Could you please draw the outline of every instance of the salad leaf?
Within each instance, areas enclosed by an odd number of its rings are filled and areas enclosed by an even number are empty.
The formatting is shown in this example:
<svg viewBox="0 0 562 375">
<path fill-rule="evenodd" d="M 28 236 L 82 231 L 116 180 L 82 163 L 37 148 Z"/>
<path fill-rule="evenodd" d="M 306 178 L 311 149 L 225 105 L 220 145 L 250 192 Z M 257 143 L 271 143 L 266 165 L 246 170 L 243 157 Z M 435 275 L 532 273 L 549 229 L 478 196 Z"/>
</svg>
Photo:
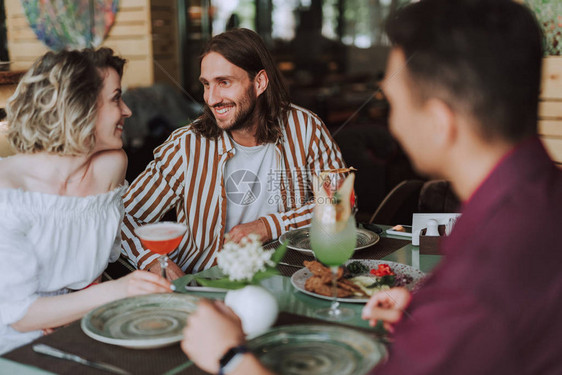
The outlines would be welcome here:
<svg viewBox="0 0 562 375">
<path fill-rule="evenodd" d="M 383 285 L 394 286 L 396 277 L 394 276 L 396 275 L 386 275 L 382 277 L 381 276 L 380 283 Z"/>
<path fill-rule="evenodd" d="M 367 266 L 359 261 L 354 261 L 350 263 L 349 263 L 346 267 L 349 273 L 354 276 L 356 275 L 360 275 L 368 272 L 369 270 Z"/>
<path fill-rule="evenodd" d="M 381 277 L 377 277 L 377 280 L 372 284 L 366 287 L 369 288 L 374 288 L 378 287 L 385 286 L 393 287 L 395 283 L 396 279 L 395 275 L 386 275 Z"/>
</svg>

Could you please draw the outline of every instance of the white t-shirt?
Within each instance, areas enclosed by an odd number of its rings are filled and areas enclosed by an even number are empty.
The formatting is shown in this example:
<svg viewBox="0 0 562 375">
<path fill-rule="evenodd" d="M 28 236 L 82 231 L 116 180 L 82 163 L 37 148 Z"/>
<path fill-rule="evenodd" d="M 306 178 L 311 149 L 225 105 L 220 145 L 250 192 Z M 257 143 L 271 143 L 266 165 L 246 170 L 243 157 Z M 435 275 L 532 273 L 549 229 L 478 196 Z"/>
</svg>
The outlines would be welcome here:
<svg viewBox="0 0 562 375">
<path fill-rule="evenodd" d="M 227 198 L 227 208 L 225 233 L 229 232 L 234 226 L 256 220 L 260 217 L 273 213 L 277 213 L 280 195 L 279 184 L 274 180 L 279 175 L 276 171 L 276 157 L 275 145 L 271 143 L 250 147 L 240 145 L 233 141 L 235 148 L 235 155 L 226 163 L 225 172 L 225 187 Z"/>
</svg>

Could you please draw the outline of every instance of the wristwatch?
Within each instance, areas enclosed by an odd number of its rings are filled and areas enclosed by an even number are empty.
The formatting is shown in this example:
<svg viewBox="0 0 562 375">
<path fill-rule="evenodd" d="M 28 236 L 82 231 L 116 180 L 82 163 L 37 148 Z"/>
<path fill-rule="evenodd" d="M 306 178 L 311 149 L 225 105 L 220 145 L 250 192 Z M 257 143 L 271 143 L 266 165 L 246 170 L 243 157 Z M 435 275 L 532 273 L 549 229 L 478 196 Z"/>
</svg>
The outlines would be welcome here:
<svg viewBox="0 0 562 375">
<path fill-rule="evenodd" d="M 242 359 L 242 355 L 250 351 L 245 345 L 240 345 L 231 348 L 220 358 L 219 363 L 219 370 L 218 375 L 225 375 L 233 371 Z"/>
</svg>

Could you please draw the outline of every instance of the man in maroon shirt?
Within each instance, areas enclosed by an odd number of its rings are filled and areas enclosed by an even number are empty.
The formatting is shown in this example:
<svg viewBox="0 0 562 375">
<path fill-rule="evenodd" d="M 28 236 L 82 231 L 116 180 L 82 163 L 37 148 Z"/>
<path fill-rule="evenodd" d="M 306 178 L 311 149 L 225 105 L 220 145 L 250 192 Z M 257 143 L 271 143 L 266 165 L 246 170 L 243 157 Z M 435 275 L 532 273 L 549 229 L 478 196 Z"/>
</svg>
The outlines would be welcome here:
<svg viewBox="0 0 562 375">
<path fill-rule="evenodd" d="M 386 77 L 382 85 L 391 106 L 390 127 L 418 170 L 430 176 L 449 180 L 463 203 L 462 215 L 451 234 L 442 244 L 444 259 L 413 299 L 407 290 L 398 288 L 375 295 L 364 308 L 363 317 L 374 323 L 381 319 L 394 333 L 388 361 L 373 370 L 377 374 L 562 374 L 562 358 L 559 345 L 562 339 L 562 244 L 562 173 L 549 158 L 537 136 L 537 114 L 542 52 L 540 30 L 532 14 L 523 6 L 511 0 L 425 0 L 405 7 L 389 19 L 386 32 L 394 45 L 389 58 Z M 205 302 L 190 320 L 182 347 L 195 362 L 208 371 L 217 371 L 220 357 L 230 348 L 242 344 L 243 337 L 234 317 L 222 307 Z M 232 374 L 265 371 L 251 354 L 240 354 L 237 365 L 229 368 Z"/>
</svg>

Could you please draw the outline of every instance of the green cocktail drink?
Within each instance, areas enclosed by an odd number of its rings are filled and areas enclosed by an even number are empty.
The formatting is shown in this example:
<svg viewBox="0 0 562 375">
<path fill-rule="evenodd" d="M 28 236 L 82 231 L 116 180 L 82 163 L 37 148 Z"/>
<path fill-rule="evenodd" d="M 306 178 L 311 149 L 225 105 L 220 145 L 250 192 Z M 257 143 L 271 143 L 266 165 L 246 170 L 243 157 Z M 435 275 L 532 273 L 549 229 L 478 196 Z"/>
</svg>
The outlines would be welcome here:
<svg viewBox="0 0 562 375">
<path fill-rule="evenodd" d="M 339 307 L 337 283 L 337 277 L 339 266 L 343 265 L 353 254 L 357 239 L 353 206 L 356 202 L 353 190 L 354 176 L 352 168 L 343 168 L 335 170 L 321 171 L 318 177 L 314 176 L 313 181 L 316 204 L 313 214 L 310 231 L 311 246 L 317 260 L 330 268 L 332 279 L 332 303 L 330 308 L 319 309 L 315 313 L 317 317 L 328 320 L 341 321 L 352 318 L 354 314 L 353 310 Z"/>
<path fill-rule="evenodd" d="M 310 233 L 311 247 L 317 259 L 327 266 L 336 267 L 345 263 L 353 254 L 356 244 L 356 225 L 354 217 L 350 216 L 345 227 L 339 231 L 332 232 L 335 228 L 328 226 L 324 226 L 314 217 L 312 221 Z"/>
</svg>

